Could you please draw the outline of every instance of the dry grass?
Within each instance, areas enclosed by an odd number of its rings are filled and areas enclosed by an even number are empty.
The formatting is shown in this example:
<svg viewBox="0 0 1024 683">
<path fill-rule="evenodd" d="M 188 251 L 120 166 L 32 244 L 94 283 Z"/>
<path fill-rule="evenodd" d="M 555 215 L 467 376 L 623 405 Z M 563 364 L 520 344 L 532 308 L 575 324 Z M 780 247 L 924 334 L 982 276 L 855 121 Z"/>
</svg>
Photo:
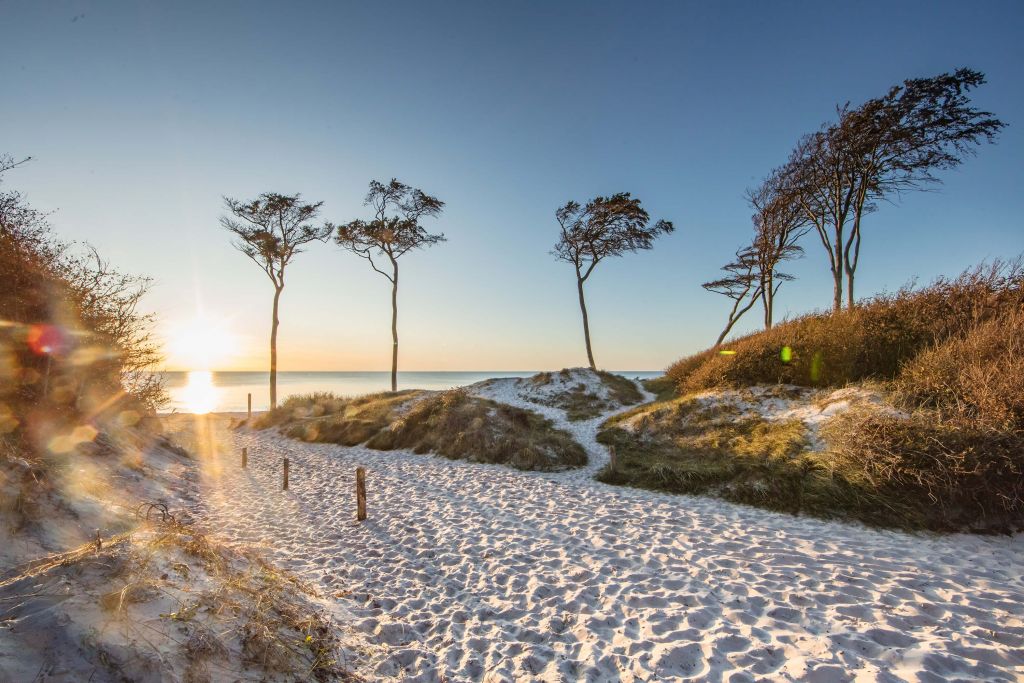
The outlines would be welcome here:
<svg viewBox="0 0 1024 683">
<path fill-rule="evenodd" d="M 717 388 L 780 384 L 839 387 L 876 381 L 891 390 L 897 405 L 913 415 L 907 420 L 879 410 L 855 410 L 832 422 L 823 433 L 828 443 L 827 452 L 800 455 L 795 465 L 777 460 L 765 463 L 760 492 L 772 488 L 772 494 L 759 496 L 723 483 L 731 476 L 749 477 L 749 458 L 731 445 L 729 468 L 712 459 L 690 457 L 692 445 L 669 439 L 677 429 L 656 421 L 653 436 L 641 437 L 610 425 L 603 438 L 622 445 L 625 472 L 605 474 L 605 478 L 670 490 L 708 492 L 777 509 L 856 518 L 879 525 L 946 530 L 1004 531 L 1024 526 L 1024 336 L 1024 267 L 1019 260 L 978 267 L 952 279 L 941 279 L 922 289 L 909 288 L 869 300 L 852 310 L 806 316 L 726 344 L 727 356 L 712 348 L 674 363 L 665 376 L 681 394 Z M 671 395 L 663 381 L 656 386 L 664 402 Z"/>
<path fill-rule="evenodd" d="M 632 381 L 624 377 L 603 371 L 595 371 L 606 392 L 606 396 L 588 391 L 587 385 L 581 382 L 571 385 L 569 389 L 555 394 L 546 403 L 565 411 L 568 420 L 577 421 L 592 419 L 615 409 L 636 404 L 643 400 L 643 396 Z M 564 383 L 573 381 L 572 371 L 564 369 L 557 373 L 543 372 L 533 376 L 527 380 L 537 387 L 550 384 L 557 379 Z"/>
<path fill-rule="evenodd" d="M 735 355 L 722 355 L 716 348 L 676 361 L 666 373 L 683 394 L 712 388 L 784 383 L 805 386 L 840 386 L 869 379 L 891 380 L 896 377 L 904 364 L 935 344 L 963 335 L 979 324 L 1024 308 L 1024 266 L 1019 262 L 997 262 L 965 272 L 955 279 L 940 279 L 921 290 L 910 288 L 862 302 L 857 308 L 833 314 L 813 314 L 778 325 L 772 329 L 743 337 L 723 346 Z M 782 348 L 791 349 L 791 359 L 783 361 Z"/>
<path fill-rule="evenodd" d="M 410 399 L 421 392 L 413 390 L 395 392 L 382 392 L 356 397 L 341 397 L 329 392 L 317 392 L 306 394 L 289 396 L 277 408 L 254 417 L 251 426 L 256 429 L 264 429 L 311 419 L 342 414 L 351 415 L 356 412 L 365 411 L 368 404 L 378 404 L 382 401 L 394 401 L 398 402 Z"/>
<path fill-rule="evenodd" d="M 827 426 L 824 433 L 829 440 L 831 465 L 860 486 L 875 491 L 891 511 L 900 513 L 886 517 L 902 521 L 902 526 L 947 531 L 1005 532 L 1020 528 L 1024 520 L 1024 434 L 988 429 L 973 423 L 943 421 L 934 414 L 919 412 L 907 420 L 875 413 L 855 412 L 839 417 Z"/>
<path fill-rule="evenodd" d="M 14 576 L 0 583 L 0 604 L 4 604 L 4 618 L 16 619 L 24 614 L 43 614 L 43 622 L 27 624 L 14 636 L 23 640 L 27 658 L 40 657 L 33 666 L 63 667 L 72 677 L 105 671 L 104 680 L 174 679 L 196 682 L 214 680 L 302 680 L 319 681 L 360 680 L 339 663 L 338 627 L 309 599 L 314 590 L 291 576 L 277 570 L 254 555 L 221 546 L 191 527 L 170 524 L 146 526 L 136 532 L 108 539 L 100 550 L 91 544 L 40 560 L 13 572 Z M 55 590 L 64 597 L 57 607 L 45 607 Z M 86 647 L 51 647 L 56 643 L 80 643 Z"/>
<path fill-rule="evenodd" d="M 377 394 L 351 399 L 340 399 L 327 395 L 300 397 L 286 401 L 269 419 L 256 425 L 278 426 L 288 436 L 310 442 L 326 442 L 352 446 L 365 443 L 368 447 L 383 450 L 407 448 L 419 453 L 434 452 L 449 458 L 503 464 L 526 470 L 549 470 L 580 466 L 586 463 L 586 452 L 566 432 L 556 429 L 550 421 L 535 413 L 469 395 L 464 390 L 453 390 L 436 394 L 413 391 Z M 309 415 L 319 411 L 319 417 Z"/>
<path fill-rule="evenodd" d="M 419 401 L 403 416 L 368 441 L 367 447 L 385 450 L 408 448 L 418 453 L 435 452 L 450 458 L 509 465 L 523 470 L 554 470 L 585 465 L 587 461 L 585 450 L 567 433 L 554 427 L 551 421 L 531 411 L 472 396 L 461 390 L 451 390 Z"/>
<path fill-rule="evenodd" d="M 421 391 L 410 391 L 378 393 L 355 398 L 297 402 L 297 407 L 292 409 L 292 418 L 276 421 L 288 436 L 310 442 L 328 442 L 351 446 L 363 443 L 389 425 L 409 402 L 421 395 Z"/>
<path fill-rule="evenodd" d="M 826 458 L 821 454 L 807 451 L 807 436 L 805 426 L 797 420 L 772 421 L 750 414 L 742 414 L 732 406 L 707 404 L 691 396 L 641 407 L 615 417 L 606 423 L 598 438 L 600 442 L 616 448 L 618 465 L 615 470 L 606 467 L 598 476 L 601 481 L 680 493 L 716 495 L 725 499 L 793 513 L 805 512 L 826 516 L 837 514 L 829 501 L 830 497 L 854 498 L 857 494 L 841 484 L 834 488 L 826 473 Z"/>
<path fill-rule="evenodd" d="M 1024 432 L 1024 309 L 1016 309 L 983 322 L 962 335 L 955 337 L 924 351 L 904 366 L 894 384 L 897 394 L 907 406 L 936 408 L 945 419 L 964 422 L 983 428 L 1005 432 Z"/>
</svg>

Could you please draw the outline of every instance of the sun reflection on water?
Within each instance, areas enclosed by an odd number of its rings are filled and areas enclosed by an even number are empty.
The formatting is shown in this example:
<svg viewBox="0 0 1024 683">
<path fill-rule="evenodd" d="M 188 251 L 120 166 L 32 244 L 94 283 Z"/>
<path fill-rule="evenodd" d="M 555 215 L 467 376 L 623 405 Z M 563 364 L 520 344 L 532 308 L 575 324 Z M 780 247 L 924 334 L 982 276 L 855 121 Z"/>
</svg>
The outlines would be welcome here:
<svg viewBox="0 0 1024 683">
<path fill-rule="evenodd" d="M 216 409 L 220 401 L 221 390 L 214 385 L 212 371 L 188 371 L 186 384 L 181 389 L 178 397 L 180 402 L 187 412 L 198 414 L 206 414 Z"/>
</svg>

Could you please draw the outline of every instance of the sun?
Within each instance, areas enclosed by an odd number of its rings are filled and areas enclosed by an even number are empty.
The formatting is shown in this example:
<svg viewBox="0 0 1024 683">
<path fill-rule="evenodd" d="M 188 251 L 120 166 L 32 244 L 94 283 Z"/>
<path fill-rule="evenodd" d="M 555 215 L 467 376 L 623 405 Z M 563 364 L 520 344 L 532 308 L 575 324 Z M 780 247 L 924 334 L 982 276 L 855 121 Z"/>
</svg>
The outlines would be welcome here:
<svg viewBox="0 0 1024 683">
<path fill-rule="evenodd" d="M 237 353 L 238 344 L 225 319 L 199 314 L 192 320 L 172 324 L 168 330 L 167 341 L 168 364 L 188 370 L 198 370 L 207 371 L 217 369 Z"/>
</svg>

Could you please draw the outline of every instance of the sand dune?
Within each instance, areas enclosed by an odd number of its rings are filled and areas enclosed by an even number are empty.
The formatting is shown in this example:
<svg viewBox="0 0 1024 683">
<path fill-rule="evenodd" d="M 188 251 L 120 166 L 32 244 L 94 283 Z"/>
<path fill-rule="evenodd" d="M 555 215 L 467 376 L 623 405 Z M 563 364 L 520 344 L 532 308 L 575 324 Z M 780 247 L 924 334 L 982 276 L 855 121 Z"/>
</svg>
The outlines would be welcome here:
<svg viewBox="0 0 1024 683">
<path fill-rule="evenodd" d="M 219 477 L 207 476 L 195 514 L 233 540 L 264 545 L 275 561 L 320 584 L 351 613 L 354 628 L 374 645 L 363 667 L 373 677 L 417 681 L 584 680 L 588 681 L 709 680 L 1017 680 L 1024 672 L 1024 538 L 912 535 L 771 513 L 707 498 L 667 495 L 600 484 L 590 477 L 608 458 L 594 438 L 600 420 L 570 423 L 555 408 L 531 405 L 577 435 L 592 459 L 586 469 L 556 474 L 522 472 L 498 466 L 449 461 L 439 457 L 296 442 L 269 432 L 237 431 L 234 448 L 249 447 L 249 470 L 225 467 Z M 354 521 L 354 467 L 368 468 L 370 518 L 360 525 Z M 523 404 L 512 379 L 475 389 L 492 398 Z M 280 492 L 280 459 L 287 454 L 292 464 L 291 490 Z"/>
</svg>

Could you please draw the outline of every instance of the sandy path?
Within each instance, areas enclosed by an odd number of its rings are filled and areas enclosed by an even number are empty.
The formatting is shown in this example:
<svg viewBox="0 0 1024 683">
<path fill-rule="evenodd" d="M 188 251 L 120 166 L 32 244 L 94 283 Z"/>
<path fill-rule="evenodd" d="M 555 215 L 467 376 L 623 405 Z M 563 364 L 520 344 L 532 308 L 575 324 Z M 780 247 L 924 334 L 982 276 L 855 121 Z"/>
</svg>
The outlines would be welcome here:
<svg viewBox="0 0 1024 683">
<path fill-rule="evenodd" d="M 206 480 L 204 503 L 195 511 L 221 532 L 239 541 L 264 543 L 275 560 L 336 593 L 363 633 L 382 648 L 372 665 L 373 675 L 408 680 L 670 680 L 687 677 L 734 681 L 762 679 L 837 680 L 940 680 L 954 678 L 1013 680 L 1024 675 L 1024 537 L 916 536 L 775 514 L 707 498 L 668 495 L 601 485 L 584 473 L 540 474 L 411 454 L 296 442 L 271 433 L 235 432 L 235 448 L 249 447 L 250 469 L 225 468 L 220 478 Z M 370 520 L 354 523 L 354 466 L 368 467 Z M 599 420 L 569 425 L 599 465 L 606 456 L 593 439 Z M 280 458 L 291 459 L 292 489 L 280 492 Z"/>
</svg>

